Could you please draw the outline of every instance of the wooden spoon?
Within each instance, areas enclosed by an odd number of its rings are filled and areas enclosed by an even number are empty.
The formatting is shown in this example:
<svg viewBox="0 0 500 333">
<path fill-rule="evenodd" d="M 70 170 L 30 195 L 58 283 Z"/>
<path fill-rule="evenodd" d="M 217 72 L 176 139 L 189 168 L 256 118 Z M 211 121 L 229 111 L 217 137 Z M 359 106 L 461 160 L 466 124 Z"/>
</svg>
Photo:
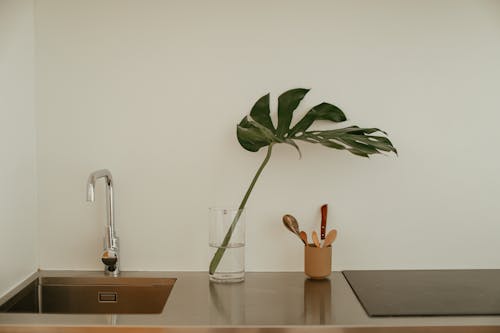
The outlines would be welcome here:
<svg viewBox="0 0 500 333">
<path fill-rule="evenodd" d="M 301 239 L 299 228 L 297 220 L 291 215 L 287 214 L 282 217 L 283 223 L 287 229 L 296 235 L 302 240 L 302 237 Z"/>
<path fill-rule="evenodd" d="M 302 231 L 301 230 L 299 235 L 305 246 L 308 246 L 308 241 L 306 232 Z"/>
<path fill-rule="evenodd" d="M 315 246 L 319 248 L 320 246 L 320 244 L 317 233 L 315 232 L 317 231 L 313 231 L 312 234 L 312 238 L 315 245 Z"/>
<path fill-rule="evenodd" d="M 283 216 L 283 219 L 282 219 L 285 226 L 288 229 L 293 233 L 294 233 L 297 235 L 299 235 L 299 228 L 297 220 L 291 215 L 288 214 Z"/>
<path fill-rule="evenodd" d="M 331 245 L 333 243 L 337 236 L 337 230 L 333 229 L 330 231 L 329 231 L 326 237 L 324 242 L 323 247 L 327 247 Z"/>
</svg>

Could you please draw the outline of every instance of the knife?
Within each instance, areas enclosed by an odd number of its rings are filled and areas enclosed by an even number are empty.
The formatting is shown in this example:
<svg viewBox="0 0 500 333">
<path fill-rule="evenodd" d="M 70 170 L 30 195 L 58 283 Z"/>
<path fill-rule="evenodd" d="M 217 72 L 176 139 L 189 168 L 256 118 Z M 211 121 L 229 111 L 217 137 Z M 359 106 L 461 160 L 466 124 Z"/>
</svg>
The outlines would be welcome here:
<svg viewBox="0 0 500 333">
<path fill-rule="evenodd" d="M 321 237 L 320 235 L 322 241 L 323 240 L 325 239 L 326 227 L 327 218 L 328 206 L 329 205 L 325 204 L 321 206 L 321 227 L 320 231 Z"/>
</svg>

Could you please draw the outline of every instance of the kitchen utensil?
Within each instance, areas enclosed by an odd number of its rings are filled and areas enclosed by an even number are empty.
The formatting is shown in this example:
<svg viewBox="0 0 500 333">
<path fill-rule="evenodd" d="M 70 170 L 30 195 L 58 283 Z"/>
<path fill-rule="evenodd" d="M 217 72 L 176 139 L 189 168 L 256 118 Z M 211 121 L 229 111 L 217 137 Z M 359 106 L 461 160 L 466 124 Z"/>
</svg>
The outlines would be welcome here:
<svg viewBox="0 0 500 333">
<path fill-rule="evenodd" d="M 324 241 L 323 246 L 323 247 L 327 247 L 331 245 L 333 243 L 337 236 L 337 230 L 333 229 L 329 231 Z"/>
<path fill-rule="evenodd" d="M 291 215 L 287 214 L 283 216 L 283 222 L 284 224 L 289 230 L 297 235 L 300 233 L 298 223 L 296 219 Z"/>
<path fill-rule="evenodd" d="M 302 240 L 302 237 L 301 239 L 299 228 L 297 220 L 291 215 L 287 214 L 282 217 L 283 223 L 287 229 L 296 235 Z"/>
<path fill-rule="evenodd" d="M 313 231 L 312 234 L 312 238 L 315 245 L 315 246 L 319 248 L 320 246 L 320 244 L 317 233 L 315 232 L 317 231 Z"/>
<path fill-rule="evenodd" d="M 329 205 L 325 204 L 321 206 L 321 225 L 320 234 L 321 240 L 323 240 L 325 239 L 326 227 L 327 220 L 328 206 Z"/>
<path fill-rule="evenodd" d="M 299 235 L 305 245 L 308 246 L 308 241 L 306 232 L 302 231 L 301 230 Z"/>
</svg>

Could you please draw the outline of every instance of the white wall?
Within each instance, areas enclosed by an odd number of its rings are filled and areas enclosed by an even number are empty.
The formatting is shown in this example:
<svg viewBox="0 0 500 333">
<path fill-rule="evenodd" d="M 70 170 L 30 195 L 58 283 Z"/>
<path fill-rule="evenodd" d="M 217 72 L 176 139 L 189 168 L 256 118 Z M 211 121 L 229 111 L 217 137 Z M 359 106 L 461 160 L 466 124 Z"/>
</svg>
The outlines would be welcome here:
<svg viewBox="0 0 500 333">
<path fill-rule="evenodd" d="M 39 204 L 41 236 L 41 267 L 47 269 L 101 269 L 99 258 L 104 219 L 104 192 L 97 193 L 95 205 L 85 202 L 85 184 L 90 171 L 108 167 L 115 177 L 117 222 L 123 269 L 169 270 L 205 270 L 207 266 L 207 207 L 214 205 L 237 205 L 265 153 L 248 153 L 236 141 L 235 127 L 257 98 L 270 91 L 274 100 L 280 92 L 297 87 L 313 88 L 300 110 L 324 101 L 334 102 L 345 110 L 352 123 L 386 129 L 400 152 L 400 158 L 379 156 L 366 160 L 321 147 L 304 146 L 302 161 L 291 147 L 277 147 L 250 200 L 247 221 L 247 270 L 301 270 L 303 253 L 299 242 L 281 225 L 281 215 L 292 212 L 307 231 L 319 227 L 319 206 L 330 203 L 330 224 L 341 231 L 334 248 L 334 268 L 413 268 L 500 267 L 500 160 L 498 153 L 500 113 L 500 3 L 496 1 L 229 1 L 86 1 L 36 0 Z"/>
<path fill-rule="evenodd" d="M 0 296 L 34 272 L 38 266 L 37 249 L 37 217 L 36 192 L 34 89 L 34 40 L 33 1 L 0 0 L 0 266 Z"/>
</svg>

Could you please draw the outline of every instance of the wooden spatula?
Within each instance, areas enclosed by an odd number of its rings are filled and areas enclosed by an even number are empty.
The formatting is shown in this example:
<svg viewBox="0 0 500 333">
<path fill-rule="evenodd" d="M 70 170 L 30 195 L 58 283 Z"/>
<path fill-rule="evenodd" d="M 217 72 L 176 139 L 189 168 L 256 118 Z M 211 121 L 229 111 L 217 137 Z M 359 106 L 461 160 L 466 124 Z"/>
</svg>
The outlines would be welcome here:
<svg viewBox="0 0 500 333">
<path fill-rule="evenodd" d="M 315 245 L 315 246 L 319 248 L 320 246 L 320 244 L 317 233 L 315 232 L 317 231 L 313 231 L 312 234 L 312 238 Z"/>
<path fill-rule="evenodd" d="M 333 243 L 337 236 L 337 230 L 333 229 L 330 231 L 329 231 L 325 239 L 323 246 L 324 247 L 330 246 Z"/>
</svg>

